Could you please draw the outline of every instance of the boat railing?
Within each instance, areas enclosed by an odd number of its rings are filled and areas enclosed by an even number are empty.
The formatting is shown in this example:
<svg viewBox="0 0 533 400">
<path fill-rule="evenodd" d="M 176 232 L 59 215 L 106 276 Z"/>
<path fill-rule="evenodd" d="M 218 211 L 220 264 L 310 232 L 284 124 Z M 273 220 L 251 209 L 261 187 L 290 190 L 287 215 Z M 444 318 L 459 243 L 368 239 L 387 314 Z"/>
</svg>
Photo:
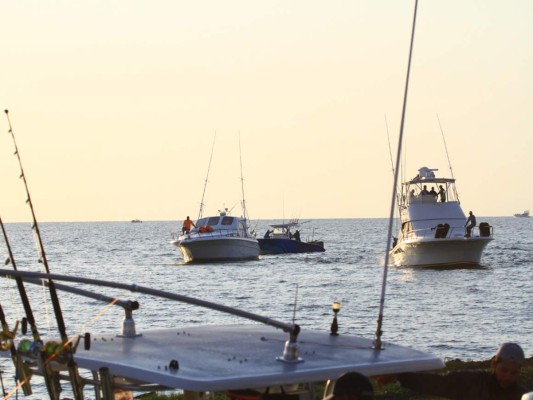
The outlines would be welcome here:
<svg viewBox="0 0 533 400">
<path fill-rule="evenodd" d="M 199 237 L 203 238 L 212 237 L 237 237 L 250 238 L 253 236 L 245 231 L 241 229 L 230 228 L 232 229 L 213 229 L 209 231 L 202 232 L 198 229 L 193 229 L 188 233 L 182 234 L 176 233 L 172 233 L 173 240 L 182 240 Z"/>
<path fill-rule="evenodd" d="M 435 239 L 448 238 L 446 239 L 461 237 L 467 237 L 466 227 L 450 227 L 446 229 L 443 225 L 428 228 L 422 228 L 404 233 L 403 240 L 418 239 L 428 239 L 435 238 Z M 481 225 L 473 227 L 470 234 L 470 237 L 493 237 L 493 227 L 485 223 L 487 225 Z"/>
</svg>

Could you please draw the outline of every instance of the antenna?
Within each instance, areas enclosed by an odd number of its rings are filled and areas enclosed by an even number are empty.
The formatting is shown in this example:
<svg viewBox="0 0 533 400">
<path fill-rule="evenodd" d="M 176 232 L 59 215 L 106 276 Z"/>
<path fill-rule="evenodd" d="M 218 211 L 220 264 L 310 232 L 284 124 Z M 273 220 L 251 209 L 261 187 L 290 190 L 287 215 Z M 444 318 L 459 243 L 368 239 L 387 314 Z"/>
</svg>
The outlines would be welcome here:
<svg viewBox="0 0 533 400">
<path fill-rule="evenodd" d="M 378 320 L 373 347 L 378 350 L 382 348 L 382 340 L 381 342 L 384 307 L 388 269 L 389 259 L 389 252 L 392 234 L 392 228 L 396 198 L 396 189 L 398 182 L 398 168 L 396 168 L 394 176 L 394 182 L 390 209 L 388 229 L 387 240 L 385 254 L 384 268 L 381 293 Z M 396 161 L 396 165 L 400 165 L 400 159 L 402 151 L 403 130 L 404 126 L 408 89 L 412 55 L 416 22 L 418 0 L 415 0 L 415 4 L 412 28 L 409 56 L 403 104 L 400 131 L 398 142 L 398 148 Z"/>
<path fill-rule="evenodd" d="M 293 325 L 295 324 L 296 308 L 297 307 L 298 291 L 299 286 L 297 282 L 296 284 L 296 288 L 294 304 L 293 313 L 293 320 L 292 318 Z"/>
<path fill-rule="evenodd" d="M 207 184 L 210 170 L 211 163 L 213 155 L 215 142 L 216 136 L 216 131 L 213 140 L 211 153 L 206 177 L 204 184 L 204 185 L 200 207 L 198 218 L 198 220 L 202 217 L 203 213 L 204 202 L 203 204 Z"/>
<path fill-rule="evenodd" d="M 245 221 L 249 219 L 248 217 L 246 205 L 245 201 L 244 184 L 243 172 L 242 163 L 242 154 L 241 147 L 240 132 L 239 134 L 239 152 L 240 164 L 241 180 L 242 200 L 242 204 L 243 214 Z"/>
</svg>

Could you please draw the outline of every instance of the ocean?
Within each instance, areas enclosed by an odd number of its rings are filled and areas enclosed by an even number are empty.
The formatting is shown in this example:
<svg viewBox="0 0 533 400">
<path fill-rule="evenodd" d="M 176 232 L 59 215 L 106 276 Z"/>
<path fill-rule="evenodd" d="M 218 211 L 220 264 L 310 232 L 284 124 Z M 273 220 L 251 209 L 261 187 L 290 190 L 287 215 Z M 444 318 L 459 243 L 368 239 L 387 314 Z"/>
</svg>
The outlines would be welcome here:
<svg viewBox="0 0 533 400">
<path fill-rule="evenodd" d="M 340 334 L 353 334 L 374 338 L 382 283 L 388 219 L 326 219 L 312 220 L 301 227 L 302 238 L 324 240 L 326 252 L 320 253 L 263 256 L 257 261 L 204 264 L 184 264 L 177 249 L 169 243 L 172 233 L 181 228 L 181 221 L 43 223 L 39 224 L 51 273 L 68 274 L 146 286 L 236 307 L 286 322 L 296 321 L 301 327 L 328 331 L 332 320 L 331 303 L 338 300 L 341 304 L 338 320 Z M 388 272 L 382 340 L 427 351 L 445 359 L 482 360 L 490 358 L 502 341 L 520 342 L 529 358 L 533 353 L 533 218 L 497 217 L 478 217 L 478 222 L 487 222 L 494 227 L 495 239 L 485 249 L 480 268 L 438 270 L 434 269 L 390 268 Z M 140 309 L 133 312 L 137 331 L 203 324 L 228 324 L 249 323 L 241 318 L 202 308 L 120 290 L 76 285 L 110 296 L 139 301 Z M 68 334 L 119 333 L 124 315 L 121 308 L 113 307 L 102 313 L 106 304 L 60 291 L 59 296 Z M 18 269 L 42 272 L 29 223 L 5 224 Z M 47 289 L 26 284 L 38 326 L 44 340 L 58 336 Z M 11 328 L 24 316 L 15 281 L 0 278 L 1 305 Z M 13 370 L 10 358 L 0 358 L 3 384 L 8 389 L 13 387 Z M 252 222 L 259 237 L 278 219 Z M 32 379 L 36 399 L 48 397 L 39 377 Z M 8 252 L 2 242 L 0 254 L 5 260 Z"/>
</svg>

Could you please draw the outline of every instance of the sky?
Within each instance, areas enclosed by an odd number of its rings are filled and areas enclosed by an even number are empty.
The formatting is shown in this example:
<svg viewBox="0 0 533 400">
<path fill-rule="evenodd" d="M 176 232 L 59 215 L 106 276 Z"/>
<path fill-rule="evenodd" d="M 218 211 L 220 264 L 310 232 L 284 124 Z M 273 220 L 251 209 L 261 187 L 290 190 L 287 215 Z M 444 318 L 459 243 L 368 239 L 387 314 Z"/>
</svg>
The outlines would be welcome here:
<svg viewBox="0 0 533 400">
<path fill-rule="evenodd" d="M 396 158 L 414 6 L 414 1 L 383 0 L 197 1 L 168 0 L 42 1 L 31 0 L 4 3 L 0 15 L 1 52 L 0 107 L 8 109 L 38 221 L 88 221 L 177 220 L 197 216 L 203 195 L 206 215 L 226 207 L 239 216 L 243 192 L 251 219 L 312 218 L 388 218 L 393 188 L 392 159 Z M 530 115 L 533 104 L 533 2 L 529 0 L 420 0 L 405 121 L 401 171 L 403 178 L 414 177 L 421 166 L 439 169 L 437 174 L 449 177 L 451 165 L 463 208 L 481 216 L 507 216 L 533 208 L 533 186 L 529 183 L 533 165 L 533 120 Z M 5 114 L 0 116 L 0 215 L 4 222 L 23 222 L 31 219 Z"/>
</svg>

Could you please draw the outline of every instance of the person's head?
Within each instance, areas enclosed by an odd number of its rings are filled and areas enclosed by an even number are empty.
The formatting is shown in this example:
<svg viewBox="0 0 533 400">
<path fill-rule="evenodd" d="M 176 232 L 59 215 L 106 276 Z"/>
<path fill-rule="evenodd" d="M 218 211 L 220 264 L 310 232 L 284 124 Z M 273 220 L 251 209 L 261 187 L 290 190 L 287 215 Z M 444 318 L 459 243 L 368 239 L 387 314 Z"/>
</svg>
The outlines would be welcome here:
<svg viewBox="0 0 533 400">
<path fill-rule="evenodd" d="M 520 375 L 521 367 L 525 360 L 525 356 L 521 347 L 515 343 L 508 342 L 501 345 L 491 360 L 491 368 L 501 388 L 505 388 L 509 387 L 516 383 Z"/>
<path fill-rule="evenodd" d="M 443 189 L 443 186 L 441 185 L 438 186 L 440 187 L 438 188 Z"/>
<path fill-rule="evenodd" d="M 189 216 L 187 216 L 186 219 L 189 220 Z"/>
<path fill-rule="evenodd" d="M 367 377 L 357 372 L 347 372 L 339 377 L 335 382 L 332 393 L 326 396 L 324 400 L 369 400 L 374 398 L 373 386 Z"/>
<path fill-rule="evenodd" d="M 473 215 L 473 212 L 471 211 L 469 211 L 469 215 Z"/>
</svg>

